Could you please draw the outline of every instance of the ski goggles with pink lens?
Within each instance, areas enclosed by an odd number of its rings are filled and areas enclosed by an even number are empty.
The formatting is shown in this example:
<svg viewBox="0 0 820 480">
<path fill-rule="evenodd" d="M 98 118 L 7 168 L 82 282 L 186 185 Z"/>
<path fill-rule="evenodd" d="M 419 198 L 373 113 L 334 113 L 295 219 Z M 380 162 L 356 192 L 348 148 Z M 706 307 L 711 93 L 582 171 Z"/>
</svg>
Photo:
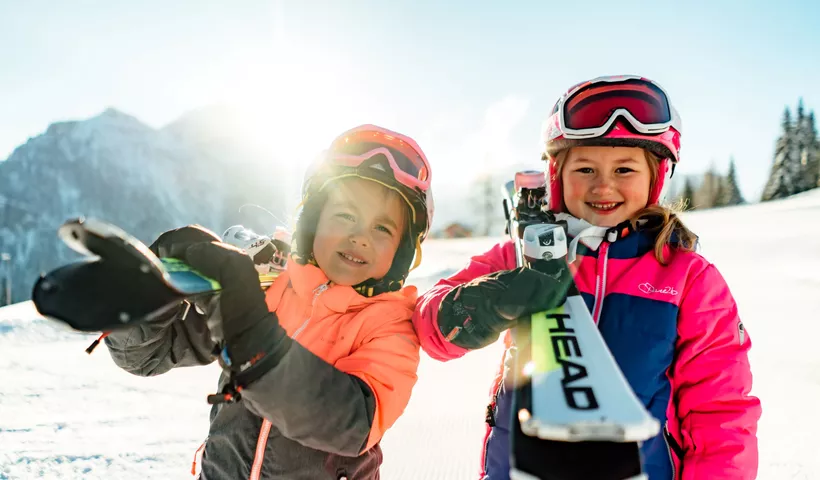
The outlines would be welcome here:
<svg viewBox="0 0 820 480">
<path fill-rule="evenodd" d="M 619 117 L 627 121 L 633 129 L 642 134 L 652 135 L 666 132 L 671 128 L 681 132 L 681 120 L 662 87 L 653 81 L 637 76 L 606 76 L 587 81 L 575 86 L 560 98 L 553 109 L 553 114 L 558 114 L 559 126 L 564 138 L 571 139 L 593 138 L 605 135 Z"/>
<path fill-rule="evenodd" d="M 426 157 L 415 141 L 408 137 L 373 125 L 364 125 L 344 133 L 333 141 L 328 151 L 328 160 L 337 165 L 356 168 L 366 161 L 378 155 L 383 155 L 387 162 L 396 180 L 409 188 L 417 188 L 425 192 L 429 189 L 431 179 L 429 163 Z"/>
</svg>

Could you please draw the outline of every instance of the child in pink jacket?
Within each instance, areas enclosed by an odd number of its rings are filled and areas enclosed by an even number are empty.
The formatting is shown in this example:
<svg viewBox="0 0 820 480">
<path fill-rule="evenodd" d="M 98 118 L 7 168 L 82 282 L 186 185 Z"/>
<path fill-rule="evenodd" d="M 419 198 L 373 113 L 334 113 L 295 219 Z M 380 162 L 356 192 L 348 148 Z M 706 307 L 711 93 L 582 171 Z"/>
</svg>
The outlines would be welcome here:
<svg viewBox="0 0 820 480">
<path fill-rule="evenodd" d="M 739 317 L 735 301 L 717 268 L 693 251 L 698 239 L 670 209 L 659 205 L 679 158 L 681 121 L 659 84 L 637 76 L 600 77 L 577 85 L 559 99 L 544 129 L 548 208 L 567 223 L 570 237 L 578 240 L 569 258 L 553 261 L 564 277 L 553 277 L 516 266 L 514 246 L 509 240 L 474 258 L 461 272 L 440 281 L 419 299 L 413 320 L 423 348 L 432 358 L 446 361 L 495 342 L 501 333 L 515 326 L 515 318 L 558 306 L 564 302 L 568 275 L 572 275 L 603 337 L 629 383 L 648 411 L 662 423 L 662 432 L 640 446 L 645 470 L 651 480 L 684 479 L 754 479 L 758 469 L 757 423 L 761 414 L 760 400 L 750 395 L 752 377 L 747 355 L 752 343 Z M 492 480 L 509 479 L 509 432 L 511 397 L 507 378 L 514 351 L 509 334 L 505 336 L 507 351 L 493 385 L 487 413 L 487 433 L 483 443 L 481 479 Z"/>
</svg>

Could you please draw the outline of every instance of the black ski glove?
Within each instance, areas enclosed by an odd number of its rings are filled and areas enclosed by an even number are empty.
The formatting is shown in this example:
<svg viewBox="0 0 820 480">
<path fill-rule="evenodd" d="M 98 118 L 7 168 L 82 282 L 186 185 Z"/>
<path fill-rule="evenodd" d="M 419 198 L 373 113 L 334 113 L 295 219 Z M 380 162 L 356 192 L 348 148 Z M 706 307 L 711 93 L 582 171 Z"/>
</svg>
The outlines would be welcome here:
<svg viewBox="0 0 820 480">
<path fill-rule="evenodd" d="M 193 224 L 163 232 L 148 248 L 159 258 L 173 257 L 178 258 L 182 255 L 186 248 L 195 243 L 206 242 L 221 242 L 221 238 L 215 233 L 198 224 Z M 214 340 L 218 341 L 222 339 L 221 326 L 213 321 L 213 316 L 210 310 L 211 298 L 205 297 L 200 297 L 180 303 L 179 307 L 173 312 L 173 318 L 186 308 L 191 308 L 186 303 L 192 304 L 204 318 Z"/>
<path fill-rule="evenodd" d="M 205 242 L 221 242 L 222 240 L 217 234 L 199 225 L 194 224 L 163 232 L 148 248 L 159 257 L 174 257 L 178 256 L 189 246 L 194 243 Z"/>
<path fill-rule="evenodd" d="M 570 287 L 573 283 L 571 273 L 564 259 L 538 262 L 550 273 L 544 273 L 525 267 L 497 272 L 479 277 L 455 288 L 446 295 L 439 308 L 438 321 L 440 331 L 448 341 L 463 348 L 472 349 L 482 348 L 496 341 L 501 332 L 516 326 L 518 317 L 555 308 L 564 303 Z"/>
<path fill-rule="evenodd" d="M 232 384 L 238 390 L 248 385 L 276 366 L 290 347 L 292 341 L 280 325 L 275 313 L 269 311 L 259 282 L 259 278 L 251 257 L 241 250 L 227 244 L 215 242 L 200 242 L 186 247 L 179 258 L 201 273 L 219 282 L 222 288 L 221 292 L 213 298 L 212 318 L 209 322 L 219 322 L 224 346 L 220 353 L 220 364 L 231 373 Z"/>
</svg>

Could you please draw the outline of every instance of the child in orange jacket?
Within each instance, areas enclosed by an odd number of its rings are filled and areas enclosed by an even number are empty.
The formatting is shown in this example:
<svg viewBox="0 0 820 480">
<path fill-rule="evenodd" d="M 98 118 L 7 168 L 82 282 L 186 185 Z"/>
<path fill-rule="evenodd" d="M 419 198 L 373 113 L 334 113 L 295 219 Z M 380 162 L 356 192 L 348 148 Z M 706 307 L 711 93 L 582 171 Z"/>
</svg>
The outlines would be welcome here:
<svg viewBox="0 0 820 480">
<path fill-rule="evenodd" d="M 415 287 L 402 287 L 413 260 L 420 261 L 420 244 L 427 235 L 432 214 L 429 164 L 419 146 L 409 138 L 369 124 L 348 131 L 336 139 L 303 185 L 303 208 L 297 223 L 290 262 L 266 293 L 261 290 L 252 259 L 244 252 L 220 242 L 219 237 L 195 225 L 163 233 L 150 248 L 158 255 L 179 257 L 194 268 L 220 282 L 223 290 L 206 311 L 183 305 L 169 317 L 112 333 L 104 340 L 116 364 L 132 373 L 145 376 L 161 374 L 175 367 L 208 364 L 218 359 L 224 370 L 219 382 L 223 401 L 212 407 L 210 432 L 195 468 L 202 479 L 317 479 L 378 478 L 382 455 L 378 442 L 405 409 L 417 377 L 419 343 L 410 320 L 417 295 Z"/>
</svg>

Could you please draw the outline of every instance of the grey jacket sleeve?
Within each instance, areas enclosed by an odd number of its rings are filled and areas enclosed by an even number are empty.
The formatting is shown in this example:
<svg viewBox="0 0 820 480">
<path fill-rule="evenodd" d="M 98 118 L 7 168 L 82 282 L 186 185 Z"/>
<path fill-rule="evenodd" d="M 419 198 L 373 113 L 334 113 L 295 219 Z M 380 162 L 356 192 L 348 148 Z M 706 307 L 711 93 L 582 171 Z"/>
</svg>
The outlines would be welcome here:
<svg viewBox="0 0 820 480">
<path fill-rule="evenodd" d="M 242 391 L 242 400 L 250 411 L 269 420 L 284 436 L 311 448 L 340 455 L 352 457 L 358 456 L 366 447 L 376 408 L 376 400 L 370 387 L 360 378 L 342 371 L 315 355 L 294 340 L 291 346 L 276 366 Z"/>
<path fill-rule="evenodd" d="M 216 359 L 212 355 L 214 344 L 210 337 L 205 319 L 192 305 L 182 302 L 180 307 L 155 320 L 128 328 L 111 332 L 104 340 L 111 356 L 116 365 L 130 373 L 140 376 L 152 376 L 164 373 L 175 367 L 206 365 L 211 363 Z"/>
</svg>

